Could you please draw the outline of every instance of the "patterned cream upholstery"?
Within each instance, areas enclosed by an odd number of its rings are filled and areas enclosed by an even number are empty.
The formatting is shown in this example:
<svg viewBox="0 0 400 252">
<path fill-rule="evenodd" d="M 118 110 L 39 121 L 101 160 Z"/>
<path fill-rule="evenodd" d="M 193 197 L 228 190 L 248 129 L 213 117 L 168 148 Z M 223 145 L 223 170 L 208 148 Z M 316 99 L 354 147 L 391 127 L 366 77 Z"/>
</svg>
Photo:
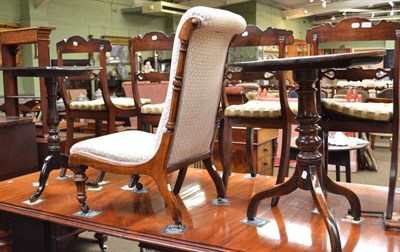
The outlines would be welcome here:
<svg viewBox="0 0 400 252">
<path fill-rule="evenodd" d="M 177 29 L 178 35 L 184 22 L 190 18 L 195 17 L 199 18 L 203 26 L 201 29 L 195 29 L 191 37 L 186 58 L 183 80 L 184 85 L 181 91 L 181 97 L 175 127 L 175 136 L 170 158 L 168 165 L 182 161 L 190 157 L 210 152 L 210 147 L 213 140 L 222 85 L 225 60 L 228 46 L 233 34 L 241 33 L 245 28 L 246 24 L 244 19 L 240 16 L 227 11 L 204 7 L 194 7 L 184 14 Z M 173 89 L 173 81 L 175 77 L 181 43 L 177 36 L 175 36 L 171 65 L 169 86 L 160 121 L 156 134 L 139 131 L 125 131 L 79 142 L 72 146 L 70 154 L 82 153 L 100 159 L 104 159 L 116 162 L 135 164 L 141 164 L 151 159 L 159 147 L 168 119 L 171 105 Z"/>
<path fill-rule="evenodd" d="M 69 108 L 72 110 L 84 110 L 101 111 L 105 111 L 106 107 L 103 99 L 95 99 L 97 100 L 87 101 L 73 101 L 69 104 Z M 134 108 L 135 104 L 133 98 L 121 97 L 112 97 L 111 100 L 114 105 L 120 108 Z M 143 98 L 141 101 L 144 104 L 152 102 L 150 101 L 152 100 Z"/>
<path fill-rule="evenodd" d="M 393 118 L 393 103 L 369 103 L 347 102 L 339 102 L 332 99 L 322 99 L 322 105 L 324 109 L 328 110 L 348 116 L 369 120 L 378 121 L 391 121 Z"/>
<path fill-rule="evenodd" d="M 277 118 L 282 116 L 280 102 L 278 101 L 265 101 L 253 100 L 244 104 L 238 105 L 234 105 L 228 106 L 225 110 L 225 116 L 230 117 L 236 117 L 259 118 Z M 293 113 L 297 113 L 297 102 L 289 102 L 289 106 Z"/>
<path fill-rule="evenodd" d="M 141 107 L 141 113 L 144 114 L 149 114 L 160 115 L 162 114 L 163 106 L 164 108 L 164 103 L 159 103 L 161 104 L 146 104 Z"/>
</svg>

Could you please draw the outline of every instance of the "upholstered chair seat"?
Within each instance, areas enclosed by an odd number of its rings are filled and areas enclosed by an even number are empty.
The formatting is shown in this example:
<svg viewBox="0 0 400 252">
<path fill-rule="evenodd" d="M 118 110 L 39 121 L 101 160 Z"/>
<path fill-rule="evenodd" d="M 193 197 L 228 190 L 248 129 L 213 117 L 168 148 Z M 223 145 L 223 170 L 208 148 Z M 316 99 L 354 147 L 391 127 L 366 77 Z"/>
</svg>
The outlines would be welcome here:
<svg viewBox="0 0 400 252">
<path fill-rule="evenodd" d="M 124 131 L 117 134 L 115 133 L 95 138 L 88 141 L 82 141 L 72 146 L 70 152 L 71 154 L 78 153 L 89 155 L 93 158 L 100 160 L 117 162 L 118 163 L 128 165 L 137 165 L 146 162 L 152 158 L 157 150 L 156 146 L 157 140 L 156 135 L 148 132 L 133 130 Z M 133 142 L 139 143 L 141 144 L 130 144 Z"/>
<path fill-rule="evenodd" d="M 322 104 L 323 110 L 327 112 L 331 111 L 339 114 L 356 118 L 374 121 L 388 122 L 392 121 L 393 117 L 393 103 L 370 103 L 348 102 L 344 102 L 336 101 L 333 99 L 323 99 Z"/>
<path fill-rule="evenodd" d="M 259 118 L 278 118 L 282 116 L 280 101 L 265 101 L 253 100 L 244 104 L 238 105 L 234 105 L 228 106 L 225 110 L 225 117 L 236 117 Z M 297 102 L 289 102 L 289 106 L 293 113 L 297 114 Z"/>
<path fill-rule="evenodd" d="M 160 103 L 158 104 L 144 104 L 141 108 L 141 113 L 143 114 L 147 114 L 160 115 L 162 114 L 163 106 L 164 108 L 164 103 Z"/>
<path fill-rule="evenodd" d="M 103 99 L 95 99 L 97 100 L 85 101 L 73 101 L 69 104 L 69 108 L 72 110 L 83 110 L 102 111 L 106 111 L 107 109 Z M 121 97 L 112 97 L 111 100 L 114 105 L 119 108 L 135 108 L 135 103 L 133 98 Z M 141 101 L 144 104 L 150 103 L 152 101 L 149 99 L 142 98 Z"/>
</svg>

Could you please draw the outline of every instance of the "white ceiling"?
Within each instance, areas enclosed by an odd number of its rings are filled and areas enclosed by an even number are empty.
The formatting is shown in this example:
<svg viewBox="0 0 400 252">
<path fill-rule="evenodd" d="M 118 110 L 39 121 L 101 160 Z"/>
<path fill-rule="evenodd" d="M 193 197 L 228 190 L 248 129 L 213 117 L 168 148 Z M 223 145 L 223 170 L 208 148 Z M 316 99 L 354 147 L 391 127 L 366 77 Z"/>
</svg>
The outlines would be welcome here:
<svg viewBox="0 0 400 252">
<path fill-rule="evenodd" d="M 389 3 L 389 1 L 385 0 L 314 0 L 311 3 L 310 0 L 256 0 L 260 3 L 278 8 L 282 10 L 282 17 L 289 19 L 308 17 L 312 18 L 316 23 L 323 22 L 332 22 L 331 17 L 335 16 L 337 22 L 345 17 L 355 16 L 379 19 L 400 19 L 400 0 L 396 1 L 390 1 L 394 4 L 393 8 Z M 218 7 L 243 2 L 247 2 L 250 0 L 170 0 L 168 1 L 184 5 L 192 6 L 203 5 L 201 6 Z M 321 6 L 324 1 L 326 3 L 326 7 Z M 390 14 L 391 10 L 393 15 Z"/>
</svg>

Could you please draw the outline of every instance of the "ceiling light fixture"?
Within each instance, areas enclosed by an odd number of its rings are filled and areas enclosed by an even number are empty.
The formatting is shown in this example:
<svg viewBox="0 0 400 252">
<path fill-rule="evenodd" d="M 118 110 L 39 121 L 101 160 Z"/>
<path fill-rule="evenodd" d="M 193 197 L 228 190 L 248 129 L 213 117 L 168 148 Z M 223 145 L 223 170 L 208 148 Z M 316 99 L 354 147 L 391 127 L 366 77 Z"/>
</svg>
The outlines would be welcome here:
<svg viewBox="0 0 400 252">
<path fill-rule="evenodd" d="M 326 5 L 326 1 L 322 1 L 322 7 L 325 8 L 326 8 L 327 4 Z"/>
<path fill-rule="evenodd" d="M 333 15 L 331 18 L 332 21 L 335 21 L 336 19 L 335 15 L 334 17 Z"/>
<path fill-rule="evenodd" d="M 310 0 L 311 3 L 315 1 L 314 0 Z"/>
</svg>

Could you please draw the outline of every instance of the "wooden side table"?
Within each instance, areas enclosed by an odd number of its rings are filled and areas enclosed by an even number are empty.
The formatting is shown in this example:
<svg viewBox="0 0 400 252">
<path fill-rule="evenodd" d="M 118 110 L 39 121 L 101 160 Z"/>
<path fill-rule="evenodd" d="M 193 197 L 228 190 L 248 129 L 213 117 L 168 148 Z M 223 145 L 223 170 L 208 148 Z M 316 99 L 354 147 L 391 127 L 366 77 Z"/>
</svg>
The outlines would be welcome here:
<svg viewBox="0 0 400 252">
<path fill-rule="evenodd" d="M 380 62 L 385 54 L 384 50 L 370 52 L 337 54 L 292 58 L 276 59 L 260 61 L 235 63 L 228 64 L 228 67 L 237 67 L 246 72 L 255 72 L 282 71 L 293 70 L 293 80 L 300 85 L 296 91 L 298 95 L 298 112 L 296 118 L 299 125 L 296 129 L 299 133 L 296 143 L 300 151 L 297 157 L 297 164 L 294 174 L 287 181 L 272 188 L 255 194 L 250 200 L 247 211 L 247 223 L 256 225 L 260 223 L 255 217 L 259 203 L 266 198 L 272 197 L 276 199 L 281 196 L 289 194 L 298 188 L 310 191 L 314 202 L 320 214 L 324 221 L 330 237 L 331 251 L 342 251 L 339 231 L 335 221 L 328 207 L 327 206 L 323 190 L 345 196 L 349 202 L 351 207 L 351 214 L 355 221 L 360 220 L 361 212 L 361 208 L 360 201 L 356 194 L 350 190 L 337 184 L 330 179 L 322 167 L 323 156 L 318 150 L 322 142 L 319 136 L 320 126 L 317 124 L 321 117 L 318 114 L 315 82 L 319 79 L 318 69 L 325 69 L 347 67 L 354 65 L 376 63 Z M 279 200 L 274 200 L 273 206 L 277 204 Z"/>
</svg>

